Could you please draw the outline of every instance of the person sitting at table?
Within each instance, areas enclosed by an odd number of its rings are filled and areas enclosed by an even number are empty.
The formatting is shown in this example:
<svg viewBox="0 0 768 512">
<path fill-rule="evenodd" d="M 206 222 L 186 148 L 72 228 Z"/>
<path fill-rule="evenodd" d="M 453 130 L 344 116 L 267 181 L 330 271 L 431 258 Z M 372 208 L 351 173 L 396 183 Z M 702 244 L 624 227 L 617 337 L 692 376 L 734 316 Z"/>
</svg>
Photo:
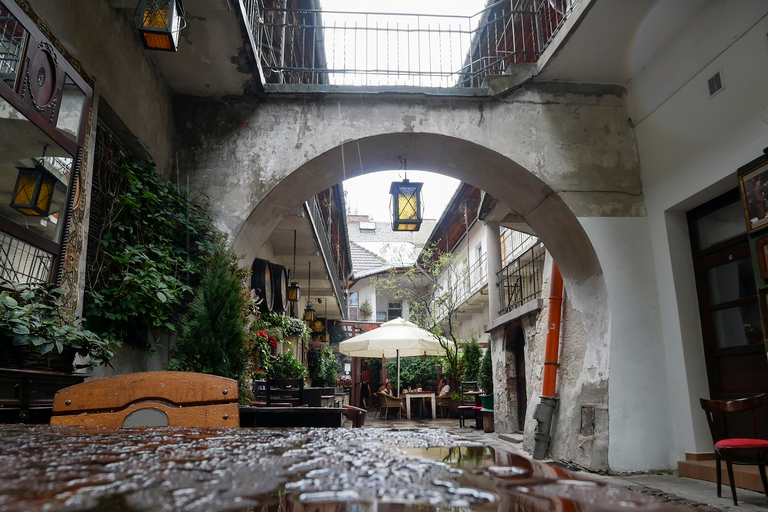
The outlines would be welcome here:
<svg viewBox="0 0 768 512">
<path fill-rule="evenodd" d="M 438 386 L 439 392 L 438 397 L 446 397 L 450 396 L 451 391 L 450 384 L 449 386 L 445 379 L 441 379 Z"/>
<path fill-rule="evenodd" d="M 388 380 L 386 384 L 381 391 L 391 396 L 394 396 L 392 388 L 392 383 L 389 381 Z"/>
</svg>

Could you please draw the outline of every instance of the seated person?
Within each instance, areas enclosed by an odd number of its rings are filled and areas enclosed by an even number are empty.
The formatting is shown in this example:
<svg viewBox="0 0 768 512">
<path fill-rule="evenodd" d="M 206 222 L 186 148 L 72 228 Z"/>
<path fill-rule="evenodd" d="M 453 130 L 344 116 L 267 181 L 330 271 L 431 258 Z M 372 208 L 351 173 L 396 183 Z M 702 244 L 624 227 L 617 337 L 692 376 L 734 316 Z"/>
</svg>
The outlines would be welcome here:
<svg viewBox="0 0 768 512">
<path fill-rule="evenodd" d="M 439 392 L 438 397 L 449 397 L 451 392 L 451 389 L 445 379 L 441 379 L 438 386 Z"/>
<path fill-rule="evenodd" d="M 391 396 L 394 396 L 392 386 L 392 382 L 388 381 L 381 391 L 382 392 Z"/>
</svg>

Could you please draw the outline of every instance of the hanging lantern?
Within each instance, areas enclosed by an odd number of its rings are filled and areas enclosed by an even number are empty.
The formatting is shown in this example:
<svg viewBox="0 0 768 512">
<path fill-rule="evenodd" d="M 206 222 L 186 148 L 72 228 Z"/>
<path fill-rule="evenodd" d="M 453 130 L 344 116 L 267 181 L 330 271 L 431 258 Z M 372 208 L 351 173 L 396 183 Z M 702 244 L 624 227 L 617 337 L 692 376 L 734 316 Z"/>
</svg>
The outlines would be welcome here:
<svg viewBox="0 0 768 512">
<path fill-rule="evenodd" d="M 410 182 L 407 178 L 400 182 L 392 182 L 390 192 L 392 196 L 392 215 L 393 213 L 392 227 L 393 231 L 419 231 L 422 220 L 422 209 L 421 190 L 423 183 Z"/>
<path fill-rule="evenodd" d="M 303 317 L 305 321 L 310 322 L 314 322 L 315 318 L 315 312 L 312 306 L 311 301 L 311 262 L 309 262 L 308 267 L 309 267 L 308 274 L 308 291 L 307 304 L 304 313 Z"/>
<path fill-rule="evenodd" d="M 301 289 L 295 277 L 296 271 L 296 245 L 297 231 L 294 229 L 293 261 L 293 268 L 294 276 L 291 280 L 290 284 L 288 288 L 288 300 L 292 303 L 299 303 L 301 296 Z"/>
<path fill-rule="evenodd" d="M 304 319 L 305 321 L 314 323 L 315 319 L 315 312 L 313 308 L 311 303 L 308 300 L 304 313 Z"/>
<path fill-rule="evenodd" d="M 134 21 L 145 49 L 177 52 L 180 31 L 186 26 L 185 15 L 181 0 L 141 0 L 134 15 Z"/>
<path fill-rule="evenodd" d="M 47 217 L 50 210 L 55 187 L 58 180 L 39 160 L 33 168 L 18 168 L 19 172 L 13 192 L 10 206 L 25 215 Z"/>
</svg>

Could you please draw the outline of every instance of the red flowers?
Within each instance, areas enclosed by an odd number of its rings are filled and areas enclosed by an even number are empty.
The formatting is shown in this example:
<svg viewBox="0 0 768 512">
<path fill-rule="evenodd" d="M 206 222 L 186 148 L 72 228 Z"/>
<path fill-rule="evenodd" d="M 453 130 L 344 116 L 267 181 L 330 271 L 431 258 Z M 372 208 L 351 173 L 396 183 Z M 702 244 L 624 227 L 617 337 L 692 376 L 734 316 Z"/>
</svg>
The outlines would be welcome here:
<svg viewBox="0 0 768 512">
<path fill-rule="evenodd" d="M 266 340 L 272 349 L 277 349 L 278 345 L 278 341 L 277 338 L 268 335 L 265 330 L 259 330 L 255 333 Z"/>
<path fill-rule="evenodd" d="M 274 337 L 270 337 L 269 336 L 268 341 L 272 349 L 276 349 L 278 346 L 278 340 Z"/>
</svg>

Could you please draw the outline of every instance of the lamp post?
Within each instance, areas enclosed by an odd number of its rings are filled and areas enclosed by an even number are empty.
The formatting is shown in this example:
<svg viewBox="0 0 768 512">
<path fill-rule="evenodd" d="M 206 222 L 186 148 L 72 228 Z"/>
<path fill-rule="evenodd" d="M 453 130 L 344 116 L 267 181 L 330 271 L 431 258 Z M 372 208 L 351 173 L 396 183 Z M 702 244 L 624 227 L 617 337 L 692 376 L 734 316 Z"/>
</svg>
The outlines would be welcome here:
<svg viewBox="0 0 768 512">
<path fill-rule="evenodd" d="M 177 52 L 180 31 L 186 27 L 185 13 L 181 0 L 141 0 L 134 14 L 134 22 L 145 49 Z"/>
</svg>

